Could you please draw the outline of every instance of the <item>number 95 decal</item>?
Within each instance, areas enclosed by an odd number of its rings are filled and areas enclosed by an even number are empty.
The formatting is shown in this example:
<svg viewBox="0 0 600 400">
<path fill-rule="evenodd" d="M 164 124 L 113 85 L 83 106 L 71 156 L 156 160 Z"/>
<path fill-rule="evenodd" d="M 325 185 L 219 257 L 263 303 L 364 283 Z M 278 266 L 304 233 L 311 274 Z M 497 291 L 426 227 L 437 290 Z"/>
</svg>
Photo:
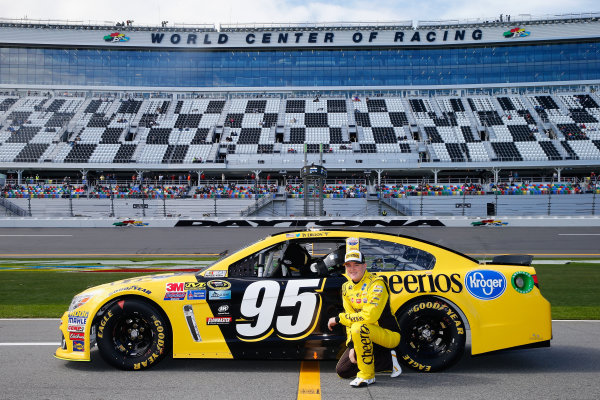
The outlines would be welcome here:
<svg viewBox="0 0 600 400">
<path fill-rule="evenodd" d="M 300 339 L 308 335 L 316 326 L 322 303 L 321 296 L 314 290 L 319 287 L 320 279 L 289 280 L 280 299 L 280 283 L 276 281 L 258 281 L 251 284 L 246 288 L 240 307 L 240 311 L 242 319 L 237 322 L 236 329 L 240 339 L 246 341 L 256 341 L 263 340 L 274 332 L 283 339 L 290 340 Z"/>
</svg>

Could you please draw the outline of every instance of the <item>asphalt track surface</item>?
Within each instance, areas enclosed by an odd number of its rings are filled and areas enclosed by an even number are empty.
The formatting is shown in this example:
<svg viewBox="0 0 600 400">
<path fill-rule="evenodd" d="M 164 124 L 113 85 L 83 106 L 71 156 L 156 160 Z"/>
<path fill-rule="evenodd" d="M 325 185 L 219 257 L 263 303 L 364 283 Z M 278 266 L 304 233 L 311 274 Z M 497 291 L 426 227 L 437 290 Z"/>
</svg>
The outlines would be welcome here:
<svg viewBox="0 0 600 400">
<path fill-rule="evenodd" d="M 59 342 L 58 320 L 0 320 L 0 399 L 106 399 L 110 398 L 177 399 L 297 399 L 301 363 L 296 361 L 167 360 L 145 372 L 123 372 L 106 365 L 94 349 L 90 363 L 65 362 L 51 357 Z M 353 389 L 335 374 L 335 361 L 319 362 L 321 398 L 326 399 L 533 399 L 600 399 L 600 321 L 557 321 L 553 324 L 554 336 L 551 348 L 515 351 L 472 357 L 468 353 L 456 366 L 442 373 L 426 374 L 405 370 L 401 377 L 392 379 L 384 375 L 378 376 L 377 384 L 365 389 Z M 230 252 L 270 234 L 290 230 L 286 228 L 154 228 L 80 228 L 0 229 L 0 256 L 7 258 L 31 255 L 41 257 L 64 256 L 157 256 L 162 255 L 185 256 Z M 554 257 L 600 257 L 600 228 L 512 228 L 505 227 L 437 228 L 381 228 L 375 230 L 412 236 L 443 245 L 474 256 L 492 256 L 496 254 L 523 253 Z"/>
<path fill-rule="evenodd" d="M 165 228 L 131 227 L 115 227 L 111 228 L 0 228 L 0 257 L 47 256 L 172 256 L 189 256 L 220 253 L 224 251 L 233 252 L 242 247 L 273 233 L 291 231 L 291 228 L 261 228 L 187 227 Z M 373 229 L 382 232 L 412 236 L 432 242 L 475 256 L 491 256 L 499 254 L 532 254 L 536 256 L 577 257 L 600 257 L 600 228 L 563 228 L 478 227 L 462 228 L 432 227 L 387 228 Z"/>
<path fill-rule="evenodd" d="M 298 394 L 300 361 L 258 361 L 166 359 L 150 370 L 139 372 L 125 372 L 114 369 L 101 360 L 96 350 L 92 351 L 92 362 L 71 362 L 55 359 L 52 355 L 58 344 L 58 320 L 0 320 L 0 361 L 2 368 L 0 376 L 0 399 L 166 399 L 296 399 Z M 336 375 L 334 361 L 320 362 L 320 385 L 323 399 L 563 399 L 600 399 L 600 321 L 554 321 L 552 347 L 499 353 L 474 357 L 466 355 L 452 368 L 442 373 L 428 374 L 405 370 L 401 376 L 393 379 L 385 375 L 378 375 L 376 384 L 368 388 L 354 389 Z"/>
</svg>

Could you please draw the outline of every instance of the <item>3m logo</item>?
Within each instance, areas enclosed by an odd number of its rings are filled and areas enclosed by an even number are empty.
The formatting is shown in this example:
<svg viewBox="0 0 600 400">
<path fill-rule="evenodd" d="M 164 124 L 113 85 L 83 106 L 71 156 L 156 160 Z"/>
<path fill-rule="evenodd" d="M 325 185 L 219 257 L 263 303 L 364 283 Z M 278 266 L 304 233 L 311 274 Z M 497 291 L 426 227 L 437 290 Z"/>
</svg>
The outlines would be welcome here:
<svg viewBox="0 0 600 400">
<path fill-rule="evenodd" d="M 180 292 L 185 290 L 185 284 L 183 283 L 167 283 L 166 286 L 166 291 L 175 291 Z"/>
</svg>

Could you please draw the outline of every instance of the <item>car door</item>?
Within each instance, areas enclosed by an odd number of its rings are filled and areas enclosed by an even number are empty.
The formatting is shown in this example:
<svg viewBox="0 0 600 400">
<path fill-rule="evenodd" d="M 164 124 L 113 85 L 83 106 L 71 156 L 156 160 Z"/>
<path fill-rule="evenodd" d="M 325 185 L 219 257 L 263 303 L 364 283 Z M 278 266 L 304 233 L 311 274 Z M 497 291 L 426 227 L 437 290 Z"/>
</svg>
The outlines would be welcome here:
<svg viewBox="0 0 600 400">
<path fill-rule="evenodd" d="M 236 262 L 230 266 L 227 278 L 213 279 L 206 279 L 207 295 L 207 302 L 214 316 L 206 319 L 206 323 L 218 325 L 227 344 L 234 358 L 271 358 L 286 359 L 310 358 L 314 359 L 333 358 L 337 355 L 340 343 L 345 340 L 345 333 L 341 328 L 332 333 L 327 328 L 327 320 L 341 311 L 341 301 L 340 288 L 345 279 L 341 275 L 333 276 L 307 276 L 295 272 L 297 266 L 292 263 L 284 265 L 281 261 L 289 242 L 257 253 Z"/>
</svg>

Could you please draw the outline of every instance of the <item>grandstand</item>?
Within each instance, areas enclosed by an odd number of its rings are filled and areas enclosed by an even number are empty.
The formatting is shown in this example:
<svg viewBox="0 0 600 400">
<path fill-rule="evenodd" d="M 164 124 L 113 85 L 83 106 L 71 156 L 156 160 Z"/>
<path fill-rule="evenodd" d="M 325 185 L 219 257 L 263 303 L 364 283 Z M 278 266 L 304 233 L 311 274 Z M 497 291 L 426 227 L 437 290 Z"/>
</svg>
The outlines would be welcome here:
<svg viewBox="0 0 600 400">
<path fill-rule="evenodd" d="M 92 182 L 107 174 L 124 181 L 130 177 L 176 176 L 165 192 L 164 185 L 141 188 L 130 182 L 125 193 L 103 184 L 69 187 L 68 197 L 132 196 L 135 190 L 149 197 L 197 198 L 215 192 L 202 183 L 203 176 L 223 181 L 250 177 L 278 179 L 277 188 L 250 193 L 256 182 L 239 192 L 239 196 L 285 195 L 286 200 L 300 196 L 301 188 L 286 189 L 287 178 L 296 175 L 305 162 L 322 161 L 331 177 L 345 179 L 365 178 L 365 185 L 355 198 L 395 198 L 378 192 L 388 180 L 407 178 L 436 185 L 443 176 L 495 185 L 520 174 L 563 182 L 564 171 L 576 178 L 595 176 L 600 166 L 600 13 L 540 17 L 522 16 L 507 22 L 494 17 L 468 21 L 402 21 L 386 24 L 294 24 L 163 27 L 91 25 L 0 19 L 0 171 L 8 176 L 10 198 L 17 198 L 29 176 L 50 180 L 67 176 Z M 64 198 L 64 190 L 50 184 L 26 191 L 28 196 Z M 330 187 L 329 198 L 347 198 L 348 184 L 341 188 Z M 589 193 L 595 193 L 597 181 L 585 183 Z M 401 206 L 388 204 L 397 213 Z"/>
</svg>

